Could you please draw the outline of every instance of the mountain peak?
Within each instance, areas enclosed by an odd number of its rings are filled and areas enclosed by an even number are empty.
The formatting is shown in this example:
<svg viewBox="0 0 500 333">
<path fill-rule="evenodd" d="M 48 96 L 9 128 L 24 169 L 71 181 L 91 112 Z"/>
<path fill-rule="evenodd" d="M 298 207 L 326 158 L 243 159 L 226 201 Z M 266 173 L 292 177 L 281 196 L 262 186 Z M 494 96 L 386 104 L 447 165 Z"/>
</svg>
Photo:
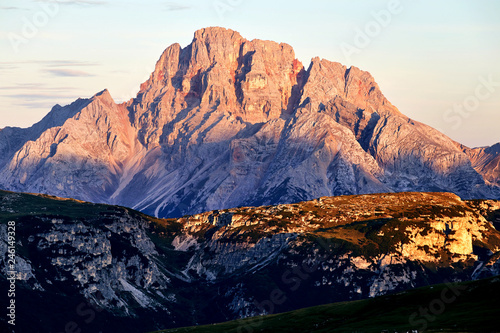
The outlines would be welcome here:
<svg viewBox="0 0 500 333">
<path fill-rule="evenodd" d="M 95 94 L 94 97 L 102 97 L 106 98 L 111 97 L 109 92 L 108 89 L 105 89 Z"/>
<path fill-rule="evenodd" d="M 284 113 L 290 112 L 300 92 L 299 74 L 304 71 L 303 65 L 296 58 L 292 47 L 287 44 L 261 40 L 248 41 L 235 31 L 219 27 L 210 27 L 196 31 L 192 43 L 183 48 L 177 43 L 170 46 L 165 50 L 156 65 L 155 70 L 148 81 L 141 85 L 140 99 L 136 101 L 142 104 L 136 107 L 139 117 L 144 113 L 140 110 L 161 99 L 162 103 L 158 104 L 167 119 L 175 115 L 177 110 L 184 108 L 198 108 L 203 111 L 216 109 L 230 113 L 245 122 L 256 123 L 278 118 Z"/>
<path fill-rule="evenodd" d="M 115 103 L 110 93 L 107 89 L 105 89 L 101 91 L 93 96 L 92 99 L 97 99 L 105 103 L 109 104 L 113 104 Z"/>
<path fill-rule="evenodd" d="M 485 150 L 464 151 L 443 134 L 402 114 L 384 96 L 371 74 L 353 66 L 349 68 L 337 62 L 314 57 L 308 70 L 295 57 L 294 49 L 288 44 L 256 39 L 249 41 L 231 29 L 212 27 L 195 31 L 192 43 L 183 48 L 177 43 L 170 46 L 162 53 L 149 80 L 142 84 L 137 97 L 124 104 L 116 105 L 108 91 L 104 90 L 87 100 L 80 100 L 67 107 L 56 108 L 27 134 L 9 134 L 10 140 L 1 140 L 0 150 L 6 157 L 0 160 L 0 187 L 27 192 L 41 192 L 129 206 L 159 216 L 180 216 L 185 214 L 244 205 L 262 205 L 301 201 L 329 195 L 411 191 L 450 191 L 466 198 L 499 198 L 500 194 L 498 146 Z"/>
<path fill-rule="evenodd" d="M 92 98 L 92 100 L 98 100 L 110 106 L 115 104 L 115 102 L 113 98 L 107 88 L 95 94 Z"/>
<path fill-rule="evenodd" d="M 200 29 L 194 32 L 194 39 L 203 40 L 226 39 L 243 39 L 239 32 L 230 29 L 214 26 L 216 27 L 209 27 Z"/>
</svg>

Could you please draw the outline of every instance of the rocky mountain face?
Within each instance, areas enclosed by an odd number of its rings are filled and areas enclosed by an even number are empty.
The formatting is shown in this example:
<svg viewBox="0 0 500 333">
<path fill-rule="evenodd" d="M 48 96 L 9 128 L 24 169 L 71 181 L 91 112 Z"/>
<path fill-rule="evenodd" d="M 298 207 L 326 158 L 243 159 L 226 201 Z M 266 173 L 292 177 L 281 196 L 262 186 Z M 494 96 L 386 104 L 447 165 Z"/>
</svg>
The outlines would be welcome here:
<svg viewBox="0 0 500 333">
<path fill-rule="evenodd" d="M 0 131 L 0 187 L 7 190 L 50 194 L 96 202 L 125 205 L 156 216 L 171 217 L 245 205 L 262 205 L 295 202 L 333 195 L 408 191 L 449 191 L 465 198 L 500 198 L 498 162 L 488 150 L 470 154 L 440 132 L 406 117 L 386 99 L 370 74 L 355 67 L 347 68 L 340 64 L 315 57 L 307 69 L 296 59 L 291 46 L 263 40 L 246 40 L 237 32 L 220 28 L 208 28 L 197 31 L 191 44 L 183 48 L 176 43 L 164 51 L 148 81 L 143 83 L 136 98 L 118 106 L 106 90 L 89 99 L 77 101 L 65 107 L 56 106 L 41 122 L 28 129 L 7 128 Z"/>
<path fill-rule="evenodd" d="M 472 163 L 472 165 L 478 173 L 480 173 L 487 182 L 494 185 L 500 185 L 500 142 L 490 147 L 487 147 L 470 149 L 466 147 L 462 147 L 463 151 L 468 155 Z"/>
<path fill-rule="evenodd" d="M 94 204 L 45 196 L 0 192 L 0 288 L 7 291 L 8 221 L 14 221 L 16 230 L 16 275 L 17 332 L 61 332 L 69 322 L 86 332 L 112 331 L 129 332 L 148 332 L 156 329 L 218 322 L 266 313 L 276 313 L 319 304 L 367 298 L 446 281 L 466 281 L 500 274 L 500 234 L 494 226 L 500 222 L 500 202 L 483 200 L 465 201 L 450 193 L 407 193 L 328 197 L 294 204 L 226 209 L 173 219 L 157 219 L 123 207 Z M 3 315 L 0 325 L 6 325 Z"/>
</svg>

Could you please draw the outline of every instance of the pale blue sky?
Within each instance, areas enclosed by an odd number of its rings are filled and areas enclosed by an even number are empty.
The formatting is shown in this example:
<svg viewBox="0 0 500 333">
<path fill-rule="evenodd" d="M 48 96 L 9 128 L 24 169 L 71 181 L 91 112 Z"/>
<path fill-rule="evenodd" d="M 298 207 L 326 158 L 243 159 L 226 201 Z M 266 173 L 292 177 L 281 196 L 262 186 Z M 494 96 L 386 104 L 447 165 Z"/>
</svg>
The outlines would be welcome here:
<svg viewBox="0 0 500 333">
<path fill-rule="evenodd" d="M 191 41 L 194 31 L 202 27 L 221 26 L 238 31 L 247 39 L 259 38 L 288 43 L 294 47 L 297 57 L 307 66 L 313 56 L 356 66 L 373 74 L 387 98 L 404 113 L 414 119 L 428 124 L 442 131 L 453 139 L 470 146 L 490 145 L 500 141 L 500 1 L 420 0 L 357 1 L 349 0 L 288 1 L 236 0 L 137 1 L 91 0 L 38 1 L 34 0 L 1 0 L 0 8 L 0 126 L 28 126 L 42 118 L 54 104 L 67 104 L 79 97 L 89 97 L 107 87 L 117 102 L 135 96 L 141 83 L 146 80 L 163 50 L 172 43 L 179 42 L 183 47 Z M 378 20 L 374 13 L 389 13 Z M 369 32 L 365 41 L 359 31 Z"/>
</svg>

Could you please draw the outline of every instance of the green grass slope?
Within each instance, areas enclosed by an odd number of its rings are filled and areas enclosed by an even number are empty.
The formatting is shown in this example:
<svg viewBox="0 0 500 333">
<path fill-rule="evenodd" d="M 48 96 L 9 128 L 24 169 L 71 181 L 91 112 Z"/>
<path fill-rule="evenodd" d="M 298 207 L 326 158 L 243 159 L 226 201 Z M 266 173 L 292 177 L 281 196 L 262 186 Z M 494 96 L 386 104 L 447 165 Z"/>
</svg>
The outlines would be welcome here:
<svg viewBox="0 0 500 333">
<path fill-rule="evenodd" d="M 240 333 L 263 332 L 283 333 L 288 332 L 323 332 L 440 332 L 500 332 L 500 278 L 496 277 L 483 280 L 463 283 L 450 283 L 415 289 L 407 292 L 364 300 L 323 305 L 275 315 L 250 318 L 219 324 L 168 330 L 161 333 L 223 333 L 236 332 Z"/>
</svg>

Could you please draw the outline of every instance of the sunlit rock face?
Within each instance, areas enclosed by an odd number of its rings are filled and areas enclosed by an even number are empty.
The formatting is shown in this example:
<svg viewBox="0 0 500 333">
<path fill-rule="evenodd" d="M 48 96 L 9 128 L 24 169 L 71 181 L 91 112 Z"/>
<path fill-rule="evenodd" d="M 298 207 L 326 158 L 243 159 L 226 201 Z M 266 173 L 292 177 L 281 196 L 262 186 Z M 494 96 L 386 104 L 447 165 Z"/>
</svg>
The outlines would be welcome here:
<svg viewBox="0 0 500 333">
<path fill-rule="evenodd" d="M 469 157 L 475 170 L 483 176 L 487 183 L 495 185 L 500 185 L 500 142 L 490 147 L 486 147 L 470 149 L 462 145 L 460 147 Z"/>
<path fill-rule="evenodd" d="M 65 107 L 56 106 L 41 122 L 28 129 L 7 128 L 0 130 L 0 187 L 8 190 L 43 193 L 92 201 L 125 205 L 160 217 L 175 216 L 244 205 L 288 203 L 332 195 L 409 191 L 450 191 L 464 198 L 500 198 L 497 148 L 472 150 L 458 144 L 436 130 L 408 118 L 387 100 L 370 74 L 355 67 L 348 68 L 338 63 L 314 57 L 307 69 L 296 59 L 291 45 L 261 40 L 247 40 L 235 31 L 219 28 L 206 28 L 195 32 L 192 43 L 183 48 L 178 44 L 171 45 L 161 55 L 150 78 L 142 84 L 136 98 L 118 105 L 106 90 L 88 99 L 80 99 Z"/>
</svg>

